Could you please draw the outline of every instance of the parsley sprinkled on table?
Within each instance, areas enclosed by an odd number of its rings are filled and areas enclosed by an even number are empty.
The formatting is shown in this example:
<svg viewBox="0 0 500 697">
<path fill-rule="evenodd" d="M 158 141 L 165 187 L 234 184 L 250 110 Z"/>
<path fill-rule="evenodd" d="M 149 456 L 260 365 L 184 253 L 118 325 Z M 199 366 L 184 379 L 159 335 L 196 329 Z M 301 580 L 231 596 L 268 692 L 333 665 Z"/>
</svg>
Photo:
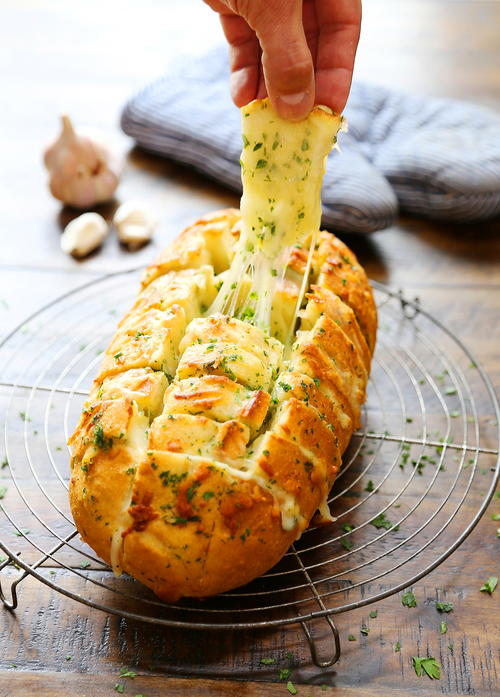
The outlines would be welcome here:
<svg viewBox="0 0 500 697">
<path fill-rule="evenodd" d="M 479 590 L 483 592 L 487 592 L 490 595 L 492 595 L 498 583 L 498 577 L 491 576 L 487 580 L 480 588 Z"/>
<path fill-rule="evenodd" d="M 290 675 L 290 671 L 291 672 L 289 668 L 282 668 L 284 669 L 279 669 L 278 676 L 278 680 L 280 681 L 284 681 L 288 679 Z"/>
<path fill-rule="evenodd" d="M 412 608 L 417 606 L 417 600 L 415 596 L 412 592 L 408 591 L 409 592 L 404 593 L 401 599 L 402 605 L 407 607 Z"/>
<path fill-rule="evenodd" d="M 432 657 L 412 657 L 413 665 L 417 676 L 422 676 L 424 673 L 427 674 L 430 679 L 440 679 L 441 675 L 441 667 L 439 663 Z"/>
</svg>

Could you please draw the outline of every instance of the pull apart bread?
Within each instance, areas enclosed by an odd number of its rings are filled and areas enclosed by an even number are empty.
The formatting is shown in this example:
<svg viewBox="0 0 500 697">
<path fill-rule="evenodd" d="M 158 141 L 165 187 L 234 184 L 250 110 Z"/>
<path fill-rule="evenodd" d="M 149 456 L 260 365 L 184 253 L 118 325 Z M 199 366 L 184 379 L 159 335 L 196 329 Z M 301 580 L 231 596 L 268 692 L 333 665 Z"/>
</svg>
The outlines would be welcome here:
<svg viewBox="0 0 500 697">
<path fill-rule="evenodd" d="M 375 342 L 377 317 L 369 281 L 353 253 L 333 234 L 318 231 L 320 216 L 319 194 L 324 160 L 340 124 L 340 118 L 318 107 L 300 124 L 281 122 L 264 99 L 243 108 L 243 217 L 233 208 L 207 215 L 185 230 L 145 272 L 141 290 L 132 308 L 119 323 L 72 438 L 70 504 L 80 535 L 118 574 L 125 570 L 170 602 L 185 596 L 206 597 L 245 584 L 275 565 L 308 525 L 318 509 L 323 520 L 331 519 L 326 499 L 353 431 L 358 425 Z"/>
</svg>

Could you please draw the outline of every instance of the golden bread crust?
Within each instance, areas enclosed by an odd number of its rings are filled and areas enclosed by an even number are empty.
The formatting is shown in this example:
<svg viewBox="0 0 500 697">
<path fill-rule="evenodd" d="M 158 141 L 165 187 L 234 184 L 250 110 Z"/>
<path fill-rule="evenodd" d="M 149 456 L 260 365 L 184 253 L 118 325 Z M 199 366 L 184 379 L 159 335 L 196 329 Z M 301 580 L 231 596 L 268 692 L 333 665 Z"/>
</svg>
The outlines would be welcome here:
<svg viewBox="0 0 500 697">
<path fill-rule="evenodd" d="M 342 456 L 360 416 L 376 334 L 376 310 L 367 277 L 351 251 L 332 234 L 321 232 L 313 258 L 311 281 L 291 354 L 284 363 L 282 343 L 246 322 L 221 315 L 203 316 L 217 294 L 218 278 L 228 268 L 240 229 L 239 212 L 229 208 L 204 217 L 184 231 L 144 273 L 142 289 L 130 311 L 125 315 L 106 354 L 79 423 L 70 441 L 73 449 L 70 503 L 81 537 L 119 573 L 122 569 L 143 582 L 162 598 L 172 602 L 183 596 L 204 597 L 242 585 L 271 568 L 310 522 L 336 478 Z M 307 256 L 303 250 L 293 249 L 286 277 L 277 285 L 271 329 L 281 338 L 292 320 Z"/>
</svg>

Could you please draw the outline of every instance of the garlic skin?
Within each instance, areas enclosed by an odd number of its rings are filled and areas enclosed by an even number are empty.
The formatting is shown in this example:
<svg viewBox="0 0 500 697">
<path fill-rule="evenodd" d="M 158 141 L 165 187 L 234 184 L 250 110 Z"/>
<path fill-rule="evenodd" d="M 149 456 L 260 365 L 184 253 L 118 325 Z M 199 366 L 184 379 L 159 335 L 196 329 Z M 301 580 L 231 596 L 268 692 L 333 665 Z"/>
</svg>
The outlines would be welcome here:
<svg viewBox="0 0 500 697">
<path fill-rule="evenodd" d="M 108 224 L 103 217 L 96 213 L 90 212 L 81 215 L 69 223 L 65 228 L 60 240 L 61 249 L 65 252 L 77 258 L 86 256 L 100 246 L 107 235 L 109 230 Z"/>
<path fill-rule="evenodd" d="M 56 141 L 47 148 L 44 155 L 44 162 L 49 174 L 49 187 L 53 196 L 64 203 L 79 209 L 86 209 L 111 199 L 118 185 L 122 167 L 120 159 L 105 145 L 96 139 L 75 131 L 68 115 L 62 115 L 62 130 Z"/>
<path fill-rule="evenodd" d="M 157 226 L 158 222 L 145 205 L 139 202 L 127 202 L 119 206 L 113 217 L 113 223 L 117 231 L 120 242 L 126 245 L 131 250 L 137 249 L 150 241 Z"/>
</svg>

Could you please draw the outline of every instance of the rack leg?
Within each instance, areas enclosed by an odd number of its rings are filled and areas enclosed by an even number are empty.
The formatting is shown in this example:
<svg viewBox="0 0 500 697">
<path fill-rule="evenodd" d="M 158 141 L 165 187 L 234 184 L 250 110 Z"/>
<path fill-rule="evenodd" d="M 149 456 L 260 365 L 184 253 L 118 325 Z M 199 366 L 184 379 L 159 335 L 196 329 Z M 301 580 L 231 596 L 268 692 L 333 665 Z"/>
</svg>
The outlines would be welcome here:
<svg viewBox="0 0 500 697">
<path fill-rule="evenodd" d="M 10 585 L 10 599 L 5 595 L 0 578 L 0 600 L 5 608 L 10 611 L 14 611 L 18 607 L 17 586 L 29 574 L 24 570 Z M 15 561 L 9 558 L 0 565 L 0 572 L 12 562 Z"/>
<path fill-rule="evenodd" d="M 334 647 L 332 656 L 328 658 L 321 660 L 318 654 L 316 642 L 306 622 L 301 622 L 301 625 L 307 640 L 314 665 L 320 668 L 326 668 L 332 666 L 339 660 L 341 653 L 341 648 L 338 630 L 331 617 L 327 616 L 324 619 L 328 624 L 333 637 L 333 641 Z"/>
</svg>

